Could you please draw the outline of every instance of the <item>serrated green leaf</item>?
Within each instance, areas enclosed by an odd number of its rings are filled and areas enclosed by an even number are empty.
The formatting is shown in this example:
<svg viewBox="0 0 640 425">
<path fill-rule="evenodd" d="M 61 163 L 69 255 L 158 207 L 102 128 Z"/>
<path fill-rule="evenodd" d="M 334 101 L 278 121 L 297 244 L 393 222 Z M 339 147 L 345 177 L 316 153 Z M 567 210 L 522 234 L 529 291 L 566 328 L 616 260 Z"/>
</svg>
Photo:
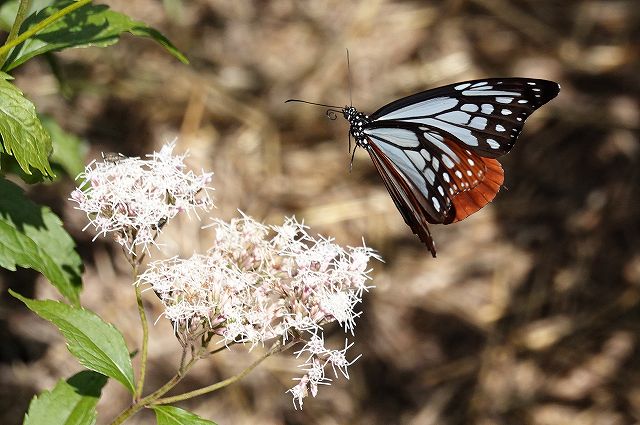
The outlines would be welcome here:
<svg viewBox="0 0 640 425">
<path fill-rule="evenodd" d="M 26 174 L 13 156 L 2 153 L 1 143 L 0 146 L 0 169 L 5 174 L 13 174 L 17 176 L 26 183 L 31 185 L 37 183 L 51 183 L 57 181 L 59 176 L 64 175 L 74 178 L 84 169 L 84 158 L 88 149 L 87 143 L 74 135 L 66 132 L 51 118 L 46 116 L 40 116 L 41 122 L 51 137 L 53 150 L 50 159 L 50 164 L 56 176 L 56 178 L 46 177 L 39 171 L 35 169 L 31 169 L 31 174 Z"/>
<path fill-rule="evenodd" d="M 32 399 L 22 425 L 92 425 L 96 423 L 97 414 L 95 408 L 101 394 L 102 389 L 107 381 L 107 376 L 91 371 L 82 371 L 65 381 L 60 380 L 53 390 L 43 392 Z"/>
<path fill-rule="evenodd" d="M 81 364 L 89 369 L 113 378 L 120 382 L 133 393 L 134 389 L 134 379 L 131 361 L 123 336 L 114 326 L 104 321 L 94 313 L 85 309 L 50 300 L 34 300 L 26 298 L 10 290 L 11 295 L 24 302 L 27 307 L 41 317 L 55 324 L 65 337 L 69 351 L 78 359 Z"/>
<path fill-rule="evenodd" d="M 158 425 L 217 425 L 213 422 L 202 418 L 188 411 L 172 406 L 151 406 L 156 415 L 156 420 Z"/>
<path fill-rule="evenodd" d="M 133 20 L 126 15 L 111 10 L 105 5 L 98 5 L 88 4 L 70 13 L 24 42 L 12 50 L 3 67 L 5 71 L 11 70 L 33 57 L 47 52 L 58 51 L 69 48 L 88 47 L 92 46 L 104 47 L 116 44 L 122 33 L 128 32 L 134 35 L 147 37 L 151 38 L 160 44 L 171 54 L 184 63 L 188 63 L 187 59 L 164 35 L 142 22 Z M 73 3 L 73 0 L 58 0 L 52 5 L 29 16 L 22 25 L 21 33 L 65 7 Z"/>
<path fill-rule="evenodd" d="M 54 176 L 48 161 L 48 156 L 51 152 L 52 147 L 49 133 L 45 130 L 36 114 L 34 105 L 22 93 L 18 88 L 7 80 L 13 78 L 0 71 L 0 134 L 2 138 L 4 152 L 14 156 L 25 173 L 31 174 L 30 167 L 37 169 L 45 175 Z"/>
<path fill-rule="evenodd" d="M 35 269 L 44 275 L 60 292 L 68 301 L 75 305 L 79 305 L 79 295 L 81 288 L 82 261 L 75 250 L 75 244 L 73 240 L 64 229 L 60 220 L 49 208 L 35 204 L 24 196 L 24 192 L 18 186 L 4 179 L 0 179 L 0 267 L 15 271 L 16 266 Z"/>
<path fill-rule="evenodd" d="M 50 159 L 52 165 L 59 164 L 70 177 L 75 178 L 78 174 L 84 170 L 84 157 L 88 149 L 87 144 L 76 136 L 63 130 L 51 117 L 41 117 L 41 122 L 49 133 L 51 137 L 53 149 Z"/>
</svg>

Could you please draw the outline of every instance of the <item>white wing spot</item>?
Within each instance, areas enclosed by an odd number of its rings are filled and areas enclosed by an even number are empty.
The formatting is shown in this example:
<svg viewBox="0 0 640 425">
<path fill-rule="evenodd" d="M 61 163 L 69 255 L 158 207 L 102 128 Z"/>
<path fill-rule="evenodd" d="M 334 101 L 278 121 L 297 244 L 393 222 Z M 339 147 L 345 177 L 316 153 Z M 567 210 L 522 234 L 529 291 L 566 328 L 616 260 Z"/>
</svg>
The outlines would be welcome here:
<svg viewBox="0 0 640 425">
<path fill-rule="evenodd" d="M 423 157 L 420 153 L 416 151 L 409 150 L 405 152 L 409 158 L 415 165 L 418 169 L 422 170 L 426 167 L 426 163 L 424 158 Z"/>
<path fill-rule="evenodd" d="M 493 139 L 488 139 L 486 140 L 489 146 L 493 149 L 498 149 L 500 146 L 500 144 L 496 141 Z"/>
<path fill-rule="evenodd" d="M 453 188 L 449 188 L 450 193 L 453 195 L 454 193 L 454 189 Z"/>
<path fill-rule="evenodd" d="M 461 125 L 459 124 L 464 124 L 468 123 L 471 117 L 468 113 L 460 111 L 452 111 L 442 114 L 438 115 L 437 118 L 451 123 Z"/>
<path fill-rule="evenodd" d="M 456 170 L 455 173 L 458 178 L 462 178 L 463 176 L 460 170 Z M 455 188 L 455 185 L 454 186 Z"/>
<path fill-rule="evenodd" d="M 539 88 L 533 88 L 532 90 L 536 92 L 540 92 L 542 90 Z"/>
<path fill-rule="evenodd" d="M 487 119 L 483 117 L 474 117 L 469 124 L 470 127 L 477 129 L 484 130 L 486 127 L 487 123 Z"/>
<path fill-rule="evenodd" d="M 487 89 L 483 88 L 478 89 L 466 90 L 461 93 L 465 96 L 520 96 L 520 94 L 516 92 L 509 91 L 491 90 L 487 90 L 492 88 L 487 86 Z"/>
<path fill-rule="evenodd" d="M 433 185 L 435 181 L 435 175 L 433 171 L 429 168 L 427 168 L 425 174 L 429 183 L 429 184 Z"/>
<path fill-rule="evenodd" d="M 494 108 L 494 106 L 490 104 L 482 104 L 481 108 L 481 112 L 485 114 L 490 114 L 493 112 Z"/>
<path fill-rule="evenodd" d="M 467 170 L 466 173 L 468 176 L 472 176 L 473 174 L 471 170 Z"/>
<path fill-rule="evenodd" d="M 438 186 L 438 191 L 443 197 L 445 193 L 442 186 Z"/>
<path fill-rule="evenodd" d="M 422 149 L 420 152 L 427 162 L 431 160 L 431 156 L 429 152 L 426 149 Z"/>
<path fill-rule="evenodd" d="M 430 116 L 456 107 L 459 103 L 457 99 L 448 97 L 439 97 L 437 98 L 432 98 L 424 101 L 409 105 L 388 113 L 377 118 L 375 121 L 381 120 L 404 119 L 411 119 L 412 117 L 425 116 Z"/>
<path fill-rule="evenodd" d="M 506 108 L 501 110 L 502 115 L 511 115 L 512 113 L 512 111 L 508 109 L 507 110 Z"/>
<path fill-rule="evenodd" d="M 458 85 L 454 87 L 457 90 L 463 90 L 471 86 L 471 83 L 465 83 Z"/>
<path fill-rule="evenodd" d="M 435 157 L 433 157 L 432 160 L 432 165 L 435 171 L 438 171 L 439 169 L 439 160 Z"/>
<path fill-rule="evenodd" d="M 436 211 L 440 212 L 440 205 L 438 201 L 435 197 L 432 197 L 432 201 L 433 205 L 436 210 Z"/>
<path fill-rule="evenodd" d="M 477 146 L 478 142 L 477 138 L 472 133 L 470 129 L 449 123 L 433 118 L 426 117 L 413 120 L 413 122 L 419 122 L 439 129 L 450 134 L 464 143 L 471 146 Z M 447 147 L 446 143 L 443 143 L 443 137 L 435 133 L 425 132 L 424 135 L 426 139 L 434 144 L 447 153 L 455 159 L 455 154 Z"/>
<path fill-rule="evenodd" d="M 376 128 L 374 129 L 365 130 L 366 134 L 377 136 L 387 140 L 401 147 L 416 147 L 420 145 L 417 135 L 412 131 L 399 128 Z"/>
<path fill-rule="evenodd" d="M 449 156 L 448 156 L 444 154 L 442 156 L 442 160 L 445 165 L 449 168 L 453 168 L 455 164 L 454 163 Z"/>
<path fill-rule="evenodd" d="M 471 112 L 476 112 L 479 110 L 479 106 L 475 104 L 465 104 L 460 107 L 460 108 L 462 111 Z"/>
<path fill-rule="evenodd" d="M 483 81 L 476 83 L 471 86 L 473 88 L 474 88 L 487 85 L 489 83 L 486 81 Z"/>
<path fill-rule="evenodd" d="M 448 183 L 450 183 L 450 178 L 448 174 L 449 173 L 443 172 L 443 179 Z"/>
<path fill-rule="evenodd" d="M 517 101 L 519 102 L 517 103 L 524 104 L 528 103 L 528 100 L 524 99 L 520 100 Z"/>
<path fill-rule="evenodd" d="M 496 100 L 499 103 L 507 104 L 512 102 L 513 101 L 513 97 L 497 97 Z"/>
<path fill-rule="evenodd" d="M 474 166 L 475 163 L 474 162 L 471 158 L 468 158 L 467 160 L 470 166 Z"/>
<path fill-rule="evenodd" d="M 495 127 L 496 131 L 500 132 L 504 132 L 506 130 L 502 125 L 498 124 Z"/>
<path fill-rule="evenodd" d="M 517 117 L 516 120 L 521 122 L 523 119 L 522 117 Z"/>
</svg>

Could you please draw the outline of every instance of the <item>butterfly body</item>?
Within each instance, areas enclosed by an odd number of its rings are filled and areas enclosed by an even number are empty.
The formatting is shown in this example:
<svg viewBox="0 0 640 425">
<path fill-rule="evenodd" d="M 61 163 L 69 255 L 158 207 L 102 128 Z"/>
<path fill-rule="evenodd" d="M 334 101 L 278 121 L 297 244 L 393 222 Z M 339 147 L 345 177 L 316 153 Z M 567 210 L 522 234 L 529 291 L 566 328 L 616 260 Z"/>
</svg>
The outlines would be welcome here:
<svg viewBox="0 0 640 425">
<path fill-rule="evenodd" d="M 457 83 L 414 94 L 389 103 L 369 116 L 350 105 L 339 110 L 350 125 L 349 131 L 357 146 L 364 148 L 369 154 L 395 204 L 405 221 L 427 246 L 434 257 L 437 253 L 427 224 L 448 224 L 459 221 L 476 212 L 493 200 L 504 181 L 504 172 L 497 158 L 509 152 L 523 128 L 524 122 L 534 111 L 555 97 L 559 92 L 559 85 L 552 81 L 522 78 L 491 78 Z"/>
</svg>

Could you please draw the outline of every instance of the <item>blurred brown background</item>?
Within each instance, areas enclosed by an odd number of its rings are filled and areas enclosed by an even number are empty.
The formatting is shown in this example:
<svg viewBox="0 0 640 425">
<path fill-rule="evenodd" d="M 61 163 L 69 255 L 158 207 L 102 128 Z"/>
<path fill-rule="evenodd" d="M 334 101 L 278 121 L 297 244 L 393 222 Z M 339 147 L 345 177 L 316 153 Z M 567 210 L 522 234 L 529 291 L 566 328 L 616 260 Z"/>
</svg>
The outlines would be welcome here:
<svg viewBox="0 0 640 425">
<path fill-rule="evenodd" d="M 91 142 L 90 158 L 99 157 L 101 150 L 141 156 L 178 136 L 178 152 L 190 149 L 192 167 L 215 170 L 217 217 L 230 218 L 240 210 L 274 225 L 293 213 L 319 233 L 335 236 L 340 244 L 366 243 L 379 250 L 387 263 L 374 265 L 374 289 L 366 298 L 352 353 L 364 355 L 351 369 L 351 380 L 337 379 L 296 412 L 286 391 L 300 373 L 289 353 L 271 359 L 236 386 L 180 404 L 221 424 L 622 424 L 640 422 L 640 230 L 639 176 L 640 140 L 640 4 L 633 0 L 578 0 L 322 1 L 114 0 L 103 3 L 161 29 L 192 61 L 183 66 L 151 41 L 127 37 L 110 49 L 80 49 L 57 55 L 69 96 L 64 98 L 45 61 L 32 61 L 16 73 L 17 83 L 44 113 L 54 116 L 63 127 Z M 322 108 L 282 102 L 292 97 L 341 105 L 349 102 L 345 48 L 350 48 L 354 106 L 368 113 L 400 96 L 456 81 L 489 76 L 526 76 L 556 80 L 563 86 L 559 97 L 533 115 L 512 152 L 503 159 L 507 185 L 492 204 L 460 224 L 432 227 L 440 255 L 434 260 L 401 219 L 365 152 L 359 150 L 350 175 L 345 120 L 328 121 Z M 0 424 L 18 424 L 32 396 L 81 369 L 54 328 L 4 296 L 0 320 Z M 33 197 L 52 206 L 64 219 L 86 264 L 84 303 L 123 330 L 131 348 L 140 340 L 129 268 L 111 243 L 80 231 L 86 222 L 65 200 L 73 186 L 69 180 L 43 190 L 32 190 Z M 168 324 L 161 320 L 152 329 L 149 390 L 171 377 L 179 360 L 179 349 Z M 260 353 L 235 350 L 203 362 L 183 383 L 182 391 L 203 386 L 236 373 Z M 180 220 L 169 225 L 163 237 L 166 256 L 205 250 L 211 235 L 195 221 Z M 1 273 L 2 285 L 36 297 L 57 297 L 35 272 Z M 99 423 L 106 423 L 128 403 L 127 394 L 111 382 L 99 407 Z M 153 321 L 162 312 L 154 297 L 146 294 Z M 145 411 L 128 423 L 152 423 L 152 416 Z M 344 344 L 340 331 L 329 338 L 337 348 Z"/>
</svg>

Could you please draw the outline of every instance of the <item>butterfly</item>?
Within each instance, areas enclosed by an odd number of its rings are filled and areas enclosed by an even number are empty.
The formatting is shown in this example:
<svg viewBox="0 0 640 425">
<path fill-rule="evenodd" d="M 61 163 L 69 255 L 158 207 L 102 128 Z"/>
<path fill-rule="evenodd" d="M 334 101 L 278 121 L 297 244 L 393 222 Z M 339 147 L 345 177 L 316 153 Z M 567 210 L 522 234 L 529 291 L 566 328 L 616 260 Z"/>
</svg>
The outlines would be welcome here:
<svg viewBox="0 0 640 425">
<path fill-rule="evenodd" d="M 547 80 L 523 78 L 490 78 L 456 83 L 417 93 L 391 102 L 370 115 L 360 112 L 353 106 L 338 107 L 293 99 L 288 100 L 330 107 L 328 115 L 340 113 L 350 124 L 349 135 L 355 139 L 355 144 L 368 152 L 390 195 L 405 221 L 436 258 L 436 247 L 427 224 L 450 224 L 464 219 L 476 212 L 494 199 L 504 182 L 504 171 L 496 159 L 508 153 L 515 143 L 527 118 L 537 109 L 558 95 L 560 88 L 559 84 Z"/>
</svg>

